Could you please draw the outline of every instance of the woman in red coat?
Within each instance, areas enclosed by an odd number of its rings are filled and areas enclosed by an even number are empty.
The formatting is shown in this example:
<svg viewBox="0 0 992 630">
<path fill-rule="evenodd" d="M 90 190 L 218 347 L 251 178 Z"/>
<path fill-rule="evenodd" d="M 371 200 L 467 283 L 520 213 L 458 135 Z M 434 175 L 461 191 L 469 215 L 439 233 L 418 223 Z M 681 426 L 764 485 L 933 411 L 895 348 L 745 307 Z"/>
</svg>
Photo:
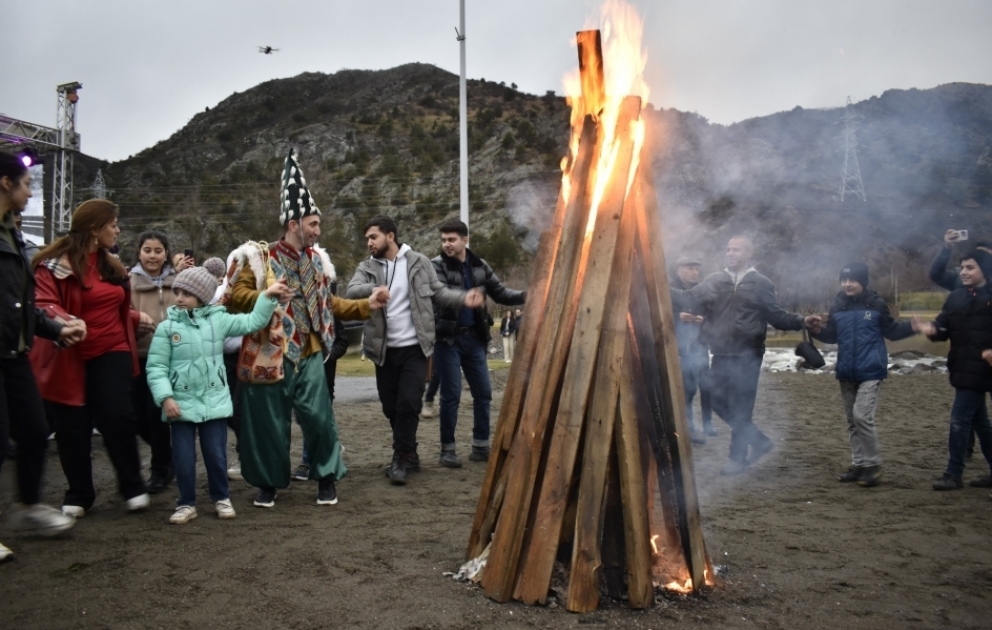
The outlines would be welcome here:
<svg viewBox="0 0 992 630">
<path fill-rule="evenodd" d="M 150 318 L 131 309 L 129 277 L 125 268 L 108 250 L 115 245 L 120 230 L 117 225 L 118 207 L 107 200 L 91 200 L 83 203 L 74 212 L 69 233 L 35 255 L 36 303 L 55 317 L 68 321 L 77 318 L 85 321 L 88 333 L 85 341 L 71 348 L 59 350 L 51 344 L 41 345 L 31 353 L 31 360 L 49 416 L 54 425 L 61 464 L 69 486 L 64 498 L 62 512 L 80 518 L 93 506 L 96 495 L 92 480 L 91 442 L 93 427 L 100 432 L 118 477 L 119 489 L 129 511 L 144 509 L 150 502 L 141 476 L 136 434 L 137 427 L 131 400 L 132 379 L 139 372 L 135 334 L 140 324 L 151 325 Z"/>
</svg>

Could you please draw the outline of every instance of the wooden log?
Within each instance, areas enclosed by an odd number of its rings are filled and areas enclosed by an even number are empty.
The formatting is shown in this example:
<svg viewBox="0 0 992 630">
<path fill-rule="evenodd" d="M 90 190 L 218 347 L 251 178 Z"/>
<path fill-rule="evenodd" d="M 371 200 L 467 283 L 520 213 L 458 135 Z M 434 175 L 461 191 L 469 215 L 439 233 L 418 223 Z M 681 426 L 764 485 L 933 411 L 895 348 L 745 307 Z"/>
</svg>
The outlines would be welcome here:
<svg viewBox="0 0 992 630">
<path fill-rule="evenodd" d="M 601 568 L 600 572 L 601 580 L 600 590 L 615 600 L 621 599 L 627 590 L 626 585 L 625 536 L 618 467 L 618 456 L 615 440 L 608 437 L 610 453 L 608 467 L 605 498 L 602 517 Z M 614 414 L 619 416 L 619 410 L 615 409 Z M 615 427 L 619 419 L 614 422 Z"/>
<path fill-rule="evenodd" d="M 618 456 L 618 467 L 623 518 L 629 604 L 635 608 L 646 608 L 652 606 L 654 599 L 652 565 L 651 533 L 649 515 L 649 500 L 645 474 L 646 468 L 642 452 L 641 428 L 636 405 L 637 385 L 635 378 L 634 354 L 630 347 L 629 335 L 624 360 L 624 373 L 627 377 L 621 380 L 618 405 L 619 415 L 615 429 L 615 439 Z"/>
<path fill-rule="evenodd" d="M 659 549 L 680 550 L 677 558 L 665 558 L 666 568 L 674 574 L 688 574 L 687 562 L 682 556 L 682 536 L 680 526 L 682 505 L 678 497 L 680 490 L 675 477 L 671 445 L 667 435 L 675 430 L 666 416 L 665 390 L 662 385 L 662 374 L 658 356 L 655 351 L 655 340 L 651 323 L 651 312 L 646 285 L 644 262 L 638 249 L 636 253 L 630 307 L 631 318 L 633 322 L 631 348 L 636 358 L 634 378 L 638 386 L 639 394 L 636 404 L 646 421 L 643 434 L 649 448 L 652 466 L 650 471 L 653 491 L 652 534 L 658 536 L 657 545 Z"/>
<path fill-rule="evenodd" d="M 618 165 L 611 177 L 610 188 L 600 209 L 601 214 L 613 212 L 614 205 L 619 205 L 622 213 L 615 239 L 612 266 L 601 271 L 606 279 L 606 293 L 595 294 L 592 282 L 587 283 L 583 297 L 605 306 L 595 364 L 596 385 L 592 389 L 583 428 L 584 439 L 575 540 L 572 558 L 567 606 L 570 611 L 583 612 L 593 610 L 598 606 L 599 592 L 597 573 L 601 564 L 600 549 L 603 504 L 606 488 L 609 453 L 612 445 L 620 382 L 624 378 L 623 367 L 627 337 L 628 305 L 631 281 L 631 269 L 637 223 L 636 208 L 628 207 L 624 200 L 630 163 Z M 630 144 L 621 139 L 620 151 L 630 151 L 633 145 L 627 122 L 622 116 L 618 122 L 617 136 L 631 140 Z M 581 343 L 590 330 L 580 328 L 583 313 L 580 312 L 580 322 L 577 326 L 575 343 Z M 568 440 L 569 434 L 562 432 L 563 439 Z M 601 228 L 597 222 L 597 235 Z M 563 461 L 567 462 L 567 450 Z M 593 259 L 590 251 L 590 266 Z"/>
<path fill-rule="evenodd" d="M 640 109 L 640 98 L 627 96 L 622 103 L 617 121 L 619 149 L 612 173 L 596 173 L 597 177 L 609 177 L 586 248 L 579 263 L 581 287 L 574 330 L 570 341 L 560 340 L 559 345 L 570 347 L 543 479 L 535 514 L 541 529 L 535 529 L 525 551 L 518 595 L 526 604 L 545 600 L 560 532 L 562 510 L 571 480 L 597 358 L 608 289 L 611 284 L 629 170 L 632 159 L 633 140 L 628 130 L 632 121 L 637 120 Z M 613 150 L 604 146 L 601 151 Z"/>
<path fill-rule="evenodd" d="M 501 477 L 506 487 L 498 517 L 494 522 L 492 547 L 482 582 L 486 595 L 497 601 L 506 602 L 513 596 L 521 550 L 540 462 L 545 432 L 549 421 L 548 414 L 540 411 L 551 404 L 548 400 L 557 389 L 563 363 L 562 356 L 568 349 L 566 343 L 558 343 L 559 338 L 570 338 L 575 319 L 575 302 L 571 295 L 577 290 L 576 274 L 583 243 L 584 229 L 589 210 L 587 187 L 598 145 L 598 128 L 592 117 L 587 117 L 584 122 L 578 157 L 572 171 L 570 195 L 542 318 L 542 339 L 536 348 L 522 411 Z M 480 530 L 478 539 L 483 545 L 491 533 Z"/>
<path fill-rule="evenodd" d="M 605 94 L 605 85 L 601 37 L 599 29 L 576 32 L 576 37 L 579 59 L 580 78 L 582 87 L 582 97 L 583 101 L 581 109 L 583 113 L 598 116 L 604 106 Z"/>
<path fill-rule="evenodd" d="M 654 331 L 655 349 L 662 372 L 661 385 L 664 395 L 666 417 L 672 419 L 674 431 L 668 432 L 674 443 L 673 453 L 676 477 L 681 489 L 677 494 L 682 505 L 680 510 L 682 542 L 694 590 L 704 585 L 707 558 L 700 520 L 699 504 L 695 483 L 690 437 L 685 414 L 685 405 L 678 348 L 674 330 L 674 320 L 662 241 L 660 220 L 651 171 L 649 146 L 644 144 L 640 165 L 642 172 L 637 193 L 642 196 L 644 212 L 640 214 L 638 246 L 645 262 L 644 267 L 651 313 L 651 324 Z"/>
<path fill-rule="evenodd" d="M 544 309 L 550 277 L 563 222 L 566 202 L 560 195 L 551 228 L 542 234 L 532 279 L 529 285 L 528 302 L 525 306 L 525 312 L 530 312 L 530 317 L 525 316 L 517 347 L 515 360 L 510 369 L 493 438 L 491 452 L 485 477 L 482 484 L 476 512 L 466 551 L 466 560 L 478 557 L 489 543 L 489 536 L 500 508 L 505 487 L 505 479 L 501 475 L 511 439 L 519 418 L 536 344 L 540 334 L 540 316 Z"/>
</svg>

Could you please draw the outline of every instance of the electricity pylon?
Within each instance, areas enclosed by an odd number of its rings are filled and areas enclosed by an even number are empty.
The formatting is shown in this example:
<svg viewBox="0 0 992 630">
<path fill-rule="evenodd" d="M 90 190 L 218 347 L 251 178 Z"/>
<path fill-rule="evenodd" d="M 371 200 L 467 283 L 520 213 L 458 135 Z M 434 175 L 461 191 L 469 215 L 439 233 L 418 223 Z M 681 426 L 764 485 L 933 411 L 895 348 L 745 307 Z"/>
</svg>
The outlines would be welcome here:
<svg viewBox="0 0 992 630">
<path fill-rule="evenodd" d="M 841 120 L 844 124 L 843 137 L 845 154 L 840 193 L 842 203 L 845 198 L 845 194 L 851 194 L 866 202 L 866 195 L 864 189 L 857 153 L 857 141 L 856 136 L 857 120 L 862 118 L 851 110 L 851 100 L 848 96 L 844 115 Z"/>
</svg>

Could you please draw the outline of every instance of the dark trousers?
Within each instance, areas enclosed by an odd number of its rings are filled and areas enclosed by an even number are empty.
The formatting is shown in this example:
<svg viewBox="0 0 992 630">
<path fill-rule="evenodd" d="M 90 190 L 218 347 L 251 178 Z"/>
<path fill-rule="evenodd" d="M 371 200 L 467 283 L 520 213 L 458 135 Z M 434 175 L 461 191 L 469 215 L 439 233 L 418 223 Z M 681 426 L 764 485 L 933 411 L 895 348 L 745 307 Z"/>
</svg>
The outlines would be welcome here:
<svg viewBox="0 0 992 630">
<path fill-rule="evenodd" d="M 689 427 L 693 430 L 693 402 L 697 389 L 700 395 L 701 411 L 701 422 L 704 429 L 709 428 L 712 424 L 712 408 L 709 384 L 710 376 L 710 369 L 708 365 L 693 365 L 687 362 L 684 366 L 682 372 L 686 405 L 686 417 Z"/>
<path fill-rule="evenodd" d="M 23 354 L 13 358 L 0 359 L 0 466 L 6 454 L 8 437 L 17 444 L 17 481 L 20 502 L 29 506 L 40 502 L 40 492 L 49 432 L 42 401 L 28 358 Z"/>
<path fill-rule="evenodd" d="M 49 415 L 54 421 L 60 461 L 69 487 L 65 494 L 64 504 L 90 509 L 94 503 L 96 495 L 92 479 L 91 448 L 92 432 L 94 427 L 101 433 L 111 461 L 117 473 L 120 493 L 125 500 L 145 493 L 145 487 L 140 472 L 136 425 L 131 399 L 132 375 L 131 355 L 127 352 L 111 352 L 85 362 L 85 406 L 78 407 L 46 402 Z"/>
<path fill-rule="evenodd" d="M 424 398 L 425 402 L 432 404 L 437 394 L 440 387 L 440 372 L 438 369 L 436 364 L 437 360 L 435 355 L 435 365 L 431 375 L 431 379 L 427 387 L 426 393 Z"/>
<path fill-rule="evenodd" d="M 952 407 L 948 443 L 949 458 L 945 474 L 960 480 L 964 470 L 969 438 L 974 430 L 982 451 L 991 469 L 992 467 L 992 423 L 989 419 L 986 404 L 986 393 L 978 390 L 955 389 L 955 397 Z"/>
<path fill-rule="evenodd" d="M 233 415 L 227 419 L 227 426 L 235 433 L 235 445 L 238 452 L 242 417 L 243 384 L 237 377 L 237 368 L 239 357 L 239 353 L 225 353 L 223 356 L 224 360 L 228 384 L 233 406 Z"/>
<path fill-rule="evenodd" d="M 177 485 L 179 491 L 178 506 L 196 506 L 196 435 L 199 434 L 200 450 L 202 454 L 207 475 L 209 495 L 212 502 L 229 499 L 229 490 L 227 472 L 227 424 L 223 418 L 200 423 L 176 421 L 169 424 L 173 442 L 173 454 Z"/>
<path fill-rule="evenodd" d="M 455 444 L 455 430 L 461 394 L 461 375 L 463 371 L 473 398 L 473 446 L 488 446 L 490 430 L 490 412 L 492 393 L 486 354 L 486 349 L 472 331 L 437 341 L 434 355 L 436 372 L 440 375 L 440 436 L 442 447 Z"/>
<path fill-rule="evenodd" d="M 393 451 L 404 453 L 415 453 L 417 446 L 416 437 L 424 390 L 427 366 L 427 358 L 418 344 L 399 348 L 386 348 L 384 365 L 376 365 L 376 383 L 384 415 L 389 420 L 393 433 Z"/>
<path fill-rule="evenodd" d="M 155 403 L 147 382 L 146 367 L 146 358 L 141 358 L 140 363 L 140 373 L 134 380 L 132 390 L 132 404 L 136 420 L 136 426 L 137 434 L 149 445 L 151 452 L 151 473 L 167 476 L 168 470 L 172 463 L 172 449 L 169 425 L 162 420 L 162 410 Z"/>
<path fill-rule="evenodd" d="M 711 400 L 713 409 L 731 427 L 730 459 L 742 462 L 747 458 L 748 447 L 761 445 L 770 441 L 768 437 L 756 427 L 752 419 L 759 379 L 763 353 L 753 352 L 741 355 L 717 355 L 713 357 L 710 369 L 710 381 L 712 385 Z"/>
</svg>

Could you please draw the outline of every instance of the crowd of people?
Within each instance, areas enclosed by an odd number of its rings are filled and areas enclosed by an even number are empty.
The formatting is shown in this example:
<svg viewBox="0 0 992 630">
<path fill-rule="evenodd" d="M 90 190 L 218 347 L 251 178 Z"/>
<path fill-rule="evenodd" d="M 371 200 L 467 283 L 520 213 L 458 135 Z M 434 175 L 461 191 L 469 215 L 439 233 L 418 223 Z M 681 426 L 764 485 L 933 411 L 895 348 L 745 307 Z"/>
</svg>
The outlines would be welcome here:
<svg viewBox="0 0 992 630">
<path fill-rule="evenodd" d="M 489 458 L 491 388 L 487 358 L 493 321 L 486 308 L 487 298 L 511 307 L 524 304 L 525 292 L 505 288 L 490 266 L 470 250 L 467 225 L 452 220 L 440 225 L 441 254 L 431 260 L 400 241 L 398 225 L 388 216 L 373 217 L 364 228 L 370 257 L 360 263 L 342 298 L 337 295 L 337 277 L 327 252 L 319 246 L 321 214 L 311 195 L 293 151 L 285 159 L 278 219 L 284 231 L 275 241 L 249 241 L 229 254 L 227 261 L 213 257 L 198 267 L 190 251 L 173 254 L 167 234 L 152 230 L 139 235 L 133 261 L 117 256 L 118 207 L 107 200 L 86 200 L 74 212 L 68 234 L 31 253 L 17 222 L 30 196 L 30 173 L 15 157 L 0 153 L 0 379 L 0 445 L 12 442 L 16 452 L 19 503 L 11 519 L 13 529 L 51 536 L 72 528 L 97 502 L 90 462 L 94 435 L 100 436 L 114 469 L 125 510 L 142 511 L 175 480 L 179 496 L 169 523 L 184 524 L 197 517 L 196 436 L 207 475 L 208 494 L 218 519 L 235 518 L 228 479 L 243 479 L 258 489 L 252 505 L 271 509 L 278 491 L 298 478 L 317 481 L 317 505 L 337 504 L 337 484 L 347 473 L 332 404 L 336 361 L 348 350 L 341 321 L 365 320 L 363 354 L 375 363 L 378 396 L 392 431 L 393 458 L 384 471 L 392 485 L 406 485 L 409 474 L 421 470 L 417 435 L 430 361 L 441 393 L 438 463 L 446 468 L 462 467 L 454 435 L 464 373 L 474 401 L 470 460 L 484 462 Z M 45 452 L 53 431 L 67 487 L 60 510 L 40 503 Z M 293 469 L 289 449 L 292 417 L 303 432 L 303 461 Z M 522 317 L 519 308 L 501 326 L 501 338 L 515 338 Z M 138 436 L 148 444 L 151 454 L 149 478 L 142 476 Z M 228 430 L 234 431 L 237 459 L 228 463 Z M 0 544 L 0 561 L 14 553 Z M 512 340 L 504 357 L 512 360 Z"/>
<path fill-rule="evenodd" d="M 888 373 L 888 354 L 884 340 L 896 341 L 922 332 L 932 341 L 950 341 L 947 366 L 955 396 L 950 413 L 947 466 L 932 488 L 939 491 L 961 489 L 969 445 L 977 437 L 981 451 L 992 471 L 992 428 L 987 411 L 986 393 L 992 392 L 992 257 L 992 243 L 981 241 L 960 256 L 958 269 L 947 270 L 953 246 L 960 238 L 960 231 L 950 230 L 945 236 L 945 247 L 934 261 L 930 279 L 950 292 L 935 322 L 918 318 L 896 322 L 881 295 L 869 289 L 869 267 L 860 261 L 846 265 L 839 272 L 840 291 L 832 301 L 827 316 L 788 313 L 778 304 L 772 283 L 751 265 L 754 249 L 750 238 L 736 235 L 727 245 L 724 269 L 699 280 L 701 261 L 690 257 L 678 258 L 670 284 L 674 309 L 690 435 L 695 444 L 705 444 L 707 436 L 717 435 L 710 418 L 713 410 L 730 426 L 731 434 L 729 459 L 720 474 L 739 475 L 773 449 L 773 442 L 753 423 L 753 414 L 768 325 L 781 330 L 806 330 L 814 339 L 837 346 L 836 377 L 839 383 L 851 450 L 851 465 L 837 480 L 866 487 L 876 486 L 882 478 L 882 458 L 875 420 L 881 386 Z M 992 488 L 992 475 L 988 472 L 969 481 L 973 487 Z M 701 400 L 701 427 L 693 421 L 692 402 L 698 389 Z"/>
<path fill-rule="evenodd" d="M 88 200 L 75 209 L 68 234 L 31 253 L 17 223 L 30 195 L 30 173 L 15 157 L 0 153 L 0 445 L 16 444 L 18 504 L 10 521 L 14 529 L 50 536 L 71 529 L 97 502 L 91 462 L 94 435 L 99 435 L 114 469 L 125 510 L 141 511 L 175 480 L 179 496 L 169 522 L 182 525 L 197 517 L 196 442 L 198 437 L 216 517 L 235 518 L 228 479 L 243 479 L 256 488 L 254 507 L 274 508 L 278 491 L 303 478 L 316 481 L 318 506 L 338 503 L 337 484 L 347 473 L 333 407 L 336 362 L 347 350 L 342 321 L 364 320 L 362 354 L 374 363 L 378 398 L 391 430 L 393 455 L 383 472 L 392 485 L 406 485 L 421 468 L 418 438 L 419 420 L 434 416 L 433 398 L 440 392 L 437 462 L 446 469 L 463 467 L 455 436 L 463 376 L 472 398 L 473 422 L 469 461 L 489 460 L 492 390 L 487 359 L 493 326 L 486 300 L 509 307 L 498 328 L 505 361 L 512 361 L 527 291 L 505 287 L 491 267 L 470 249 L 468 227 L 456 219 L 440 224 L 440 254 L 431 259 L 402 242 L 396 221 L 383 214 L 363 226 L 368 253 L 339 297 L 337 271 L 320 245 L 321 217 L 293 151 L 285 158 L 278 218 L 283 230 L 277 239 L 246 242 L 223 259 L 210 258 L 198 266 L 190 251 L 173 253 L 166 233 L 150 230 L 139 235 L 133 260 L 117 257 L 118 207 L 107 200 Z M 885 342 L 923 333 L 933 340 L 950 340 L 948 368 L 956 396 L 950 414 L 947 468 L 933 486 L 937 491 L 961 488 L 971 437 L 992 467 L 992 430 L 985 397 L 992 389 L 992 246 L 984 241 L 959 257 L 960 268 L 946 269 L 959 233 L 951 230 L 931 272 L 935 282 L 951 291 L 937 319 L 895 321 L 880 295 L 869 289 L 869 268 L 854 262 L 839 270 L 840 289 L 826 315 L 789 313 L 779 305 L 772 282 L 751 265 L 755 247 L 747 236 L 728 241 L 724 269 L 700 279 L 701 261 L 687 256 L 676 261 L 671 287 L 691 440 L 699 446 L 718 433 L 712 421 L 714 411 L 731 429 L 729 458 L 721 474 L 739 475 L 775 448 L 753 420 L 768 327 L 806 332 L 820 342 L 837 345 L 837 374 L 850 437 L 851 465 L 838 479 L 868 487 L 880 483 L 882 460 L 874 416 L 889 363 Z M 66 487 L 60 510 L 40 503 L 45 453 L 53 430 Z M 303 433 L 303 460 L 294 468 L 290 458 L 291 421 L 294 416 Z M 147 442 L 151 453 L 149 478 L 143 477 L 137 437 Z M 228 430 L 234 433 L 237 459 L 228 462 Z M 973 486 L 992 487 L 992 474 L 971 480 Z M 701 418 L 695 423 L 692 400 L 700 393 Z M 13 554 L 0 544 L 0 561 Z"/>
</svg>

